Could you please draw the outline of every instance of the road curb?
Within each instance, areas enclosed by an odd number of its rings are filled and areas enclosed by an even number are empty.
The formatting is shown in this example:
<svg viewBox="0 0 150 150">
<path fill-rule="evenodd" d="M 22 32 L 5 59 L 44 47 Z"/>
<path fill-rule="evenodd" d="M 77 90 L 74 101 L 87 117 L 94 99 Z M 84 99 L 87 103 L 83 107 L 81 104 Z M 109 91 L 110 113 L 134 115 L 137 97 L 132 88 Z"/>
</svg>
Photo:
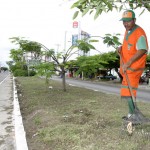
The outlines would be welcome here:
<svg viewBox="0 0 150 150">
<path fill-rule="evenodd" d="M 13 96 L 14 102 L 13 100 L 14 105 L 14 109 L 13 114 L 14 118 L 15 134 L 16 150 L 28 150 L 28 148 L 26 138 L 26 133 L 24 129 L 22 118 L 20 110 L 19 102 L 18 101 L 17 90 L 15 82 L 15 78 L 13 76 Z"/>
</svg>

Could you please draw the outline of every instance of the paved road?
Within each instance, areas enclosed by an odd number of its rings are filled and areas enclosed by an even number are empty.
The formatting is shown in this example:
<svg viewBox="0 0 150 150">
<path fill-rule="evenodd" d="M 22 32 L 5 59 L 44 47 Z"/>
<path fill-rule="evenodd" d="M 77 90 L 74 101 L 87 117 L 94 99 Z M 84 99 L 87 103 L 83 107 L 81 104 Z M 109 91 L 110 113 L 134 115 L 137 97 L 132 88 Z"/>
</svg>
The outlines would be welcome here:
<svg viewBox="0 0 150 150">
<path fill-rule="evenodd" d="M 71 85 L 74 85 L 79 87 L 83 87 L 88 89 L 92 89 L 92 90 L 104 92 L 110 94 L 108 93 L 120 95 L 120 89 L 121 85 L 119 84 L 115 84 L 108 82 L 107 83 L 97 82 L 86 81 L 80 80 L 75 80 L 70 78 L 66 78 L 66 82 Z M 141 101 L 150 102 L 150 87 L 147 85 L 140 85 L 139 89 L 137 93 L 137 101 Z M 57 77 L 53 77 L 54 80 L 58 80 L 61 81 L 62 79 Z"/>
<path fill-rule="evenodd" d="M 11 77 L 8 72 L 2 73 L 4 72 L 0 73 L 0 150 L 15 150 L 15 136 L 13 120 L 12 116 L 13 112 L 13 102 L 12 81 Z"/>
</svg>

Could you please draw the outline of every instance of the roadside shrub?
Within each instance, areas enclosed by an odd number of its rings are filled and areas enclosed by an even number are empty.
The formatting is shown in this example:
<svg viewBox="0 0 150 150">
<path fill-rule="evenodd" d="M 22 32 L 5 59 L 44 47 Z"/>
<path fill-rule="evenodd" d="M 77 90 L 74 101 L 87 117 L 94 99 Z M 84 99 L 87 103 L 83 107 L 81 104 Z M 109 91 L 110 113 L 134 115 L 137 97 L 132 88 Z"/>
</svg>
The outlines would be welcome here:
<svg viewBox="0 0 150 150">
<path fill-rule="evenodd" d="M 35 76 L 36 74 L 36 72 L 32 70 L 30 71 L 29 72 L 29 76 Z"/>
<path fill-rule="evenodd" d="M 28 76 L 28 74 L 27 70 L 17 69 L 13 72 L 13 74 L 15 77 L 18 76 Z"/>
</svg>

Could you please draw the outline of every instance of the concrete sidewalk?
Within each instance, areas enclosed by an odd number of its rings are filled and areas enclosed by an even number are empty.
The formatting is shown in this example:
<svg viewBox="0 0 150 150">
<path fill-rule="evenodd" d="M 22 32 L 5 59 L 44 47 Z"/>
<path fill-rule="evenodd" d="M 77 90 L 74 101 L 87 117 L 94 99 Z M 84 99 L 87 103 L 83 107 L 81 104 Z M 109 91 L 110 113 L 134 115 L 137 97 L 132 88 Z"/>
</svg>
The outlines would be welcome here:
<svg viewBox="0 0 150 150">
<path fill-rule="evenodd" d="M 13 120 L 13 87 L 12 78 L 9 76 L 8 76 L 1 82 L 0 87 L 0 150 L 14 150 L 16 148 L 15 145 L 15 136 Z"/>
<path fill-rule="evenodd" d="M 18 102 L 17 93 L 13 77 L 9 74 L 8 75 L 8 76 L 0 82 L 0 150 L 28 150 L 25 134 L 25 133 L 22 121 L 22 117 L 20 111 L 19 103 Z"/>
</svg>

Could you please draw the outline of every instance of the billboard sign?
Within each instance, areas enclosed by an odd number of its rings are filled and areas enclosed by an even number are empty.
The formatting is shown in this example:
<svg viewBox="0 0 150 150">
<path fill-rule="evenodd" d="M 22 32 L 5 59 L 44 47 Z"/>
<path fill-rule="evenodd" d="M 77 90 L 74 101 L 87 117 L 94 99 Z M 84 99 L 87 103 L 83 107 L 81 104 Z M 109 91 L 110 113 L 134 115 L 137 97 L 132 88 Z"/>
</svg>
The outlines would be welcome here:
<svg viewBox="0 0 150 150">
<path fill-rule="evenodd" d="M 76 35 L 72 35 L 72 45 L 75 45 L 73 46 L 77 45 L 78 35 L 79 34 L 74 34 Z"/>
</svg>

